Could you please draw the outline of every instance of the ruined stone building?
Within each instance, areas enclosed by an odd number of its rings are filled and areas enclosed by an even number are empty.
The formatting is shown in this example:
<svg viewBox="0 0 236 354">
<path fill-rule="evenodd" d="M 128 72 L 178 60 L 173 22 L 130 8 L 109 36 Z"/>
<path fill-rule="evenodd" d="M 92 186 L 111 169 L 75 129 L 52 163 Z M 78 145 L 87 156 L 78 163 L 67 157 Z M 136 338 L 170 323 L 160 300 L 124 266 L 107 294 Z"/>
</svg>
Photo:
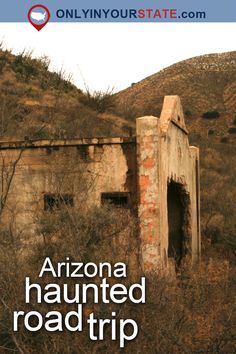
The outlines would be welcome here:
<svg viewBox="0 0 236 354">
<path fill-rule="evenodd" d="M 2 169 L 2 189 L 1 204 L 4 208 L 2 222 L 4 222 L 4 215 L 14 215 L 14 223 L 19 231 L 28 235 L 33 234 L 36 228 L 35 213 L 40 209 L 46 212 L 56 206 L 59 207 L 61 202 L 76 208 L 82 199 L 87 206 L 94 205 L 100 205 L 108 201 L 118 206 L 136 209 L 138 214 L 142 261 L 144 270 L 149 271 L 154 271 L 167 268 L 174 263 L 178 264 L 183 256 L 188 253 L 195 262 L 200 254 L 199 201 L 199 153 L 197 148 L 189 146 L 188 137 L 188 132 L 185 125 L 183 112 L 179 97 L 175 96 L 166 96 L 160 118 L 149 116 L 137 118 L 136 123 L 136 137 L 51 140 L 40 140 L 16 142 L 0 142 L 0 148 Z"/>
</svg>

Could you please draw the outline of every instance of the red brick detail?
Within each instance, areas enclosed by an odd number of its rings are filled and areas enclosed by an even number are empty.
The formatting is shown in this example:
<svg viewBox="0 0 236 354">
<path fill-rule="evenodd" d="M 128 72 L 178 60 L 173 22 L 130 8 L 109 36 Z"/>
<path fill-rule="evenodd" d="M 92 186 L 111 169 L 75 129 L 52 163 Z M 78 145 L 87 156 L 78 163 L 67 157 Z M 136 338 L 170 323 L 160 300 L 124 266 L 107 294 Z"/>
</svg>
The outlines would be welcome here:
<svg viewBox="0 0 236 354">
<path fill-rule="evenodd" d="M 142 188 L 147 189 L 145 188 L 149 187 L 150 183 L 149 176 L 148 176 L 143 175 L 139 176 L 139 183 L 142 190 Z"/>
<path fill-rule="evenodd" d="M 144 168 L 149 169 L 153 168 L 155 164 L 155 160 L 152 158 L 149 157 L 147 158 L 144 160 L 143 160 L 142 164 Z"/>
</svg>

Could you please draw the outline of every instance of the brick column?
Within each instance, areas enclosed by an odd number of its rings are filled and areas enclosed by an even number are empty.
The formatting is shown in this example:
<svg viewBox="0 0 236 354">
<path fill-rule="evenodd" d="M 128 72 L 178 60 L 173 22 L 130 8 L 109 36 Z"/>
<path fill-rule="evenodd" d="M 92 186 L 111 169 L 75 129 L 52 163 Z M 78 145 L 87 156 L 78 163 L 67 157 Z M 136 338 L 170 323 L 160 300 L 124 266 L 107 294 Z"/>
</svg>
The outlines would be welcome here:
<svg viewBox="0 0 236 354">
<path fill-rule="evenodd" d="M 138 190 L 139 195 L 138 204 L 139 224 L 141 243 L 141 248 L 142 264 L 144 272 L 156 271 L 160 265 L 160 250 L 159 227 L 159 215 L 160 211 L 159 204 L 159 195 L 158 190 L 159 180 L 158 141 L 158 118 L 150 116 L 146 117 L 136 119 L 137 150 Z"/>
</svg>

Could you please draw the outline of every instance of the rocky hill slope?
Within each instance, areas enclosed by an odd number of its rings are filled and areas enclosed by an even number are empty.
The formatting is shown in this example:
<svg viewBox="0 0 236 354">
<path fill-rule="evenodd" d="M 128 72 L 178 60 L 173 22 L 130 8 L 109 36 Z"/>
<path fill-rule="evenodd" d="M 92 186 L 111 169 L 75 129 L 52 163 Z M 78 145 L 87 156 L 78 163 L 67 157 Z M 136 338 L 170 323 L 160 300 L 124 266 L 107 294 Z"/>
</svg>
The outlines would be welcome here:
<svg viewBox="0 0 236 354">
<path fill-rule="evenodd" d="M 150 115 L 159 116 L 164 95 L 180 95 L 184 109 L 188 126 L 191 131 L 207 132 L 210 129 L 215 129 L 218 134 L 222 136 L 227 134 L 228 130 L 233 124 L 234 119 L 236 115 L 236 51 L 227 53 L 217 54 L 203 55 L 179 62 L 157 73 L 152 75 L 124 90 L 120 92 L 116 95 L 116 102 L 117 112 L 132 120 L 135 116 Z M 220 115 L 220 119 L 202 119 L 203 113 L 217 111 Z"/>
</svg>

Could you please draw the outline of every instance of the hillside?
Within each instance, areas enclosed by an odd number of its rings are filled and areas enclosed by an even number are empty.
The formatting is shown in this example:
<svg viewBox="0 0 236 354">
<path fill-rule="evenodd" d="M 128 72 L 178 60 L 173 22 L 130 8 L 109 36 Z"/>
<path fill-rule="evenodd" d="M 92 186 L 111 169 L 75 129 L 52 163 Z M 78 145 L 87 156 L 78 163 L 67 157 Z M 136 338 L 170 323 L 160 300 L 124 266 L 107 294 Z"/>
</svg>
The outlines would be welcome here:
<svg viewBox="0 0 236 354">
<path fill-rule="evenodd" d="M 129 135 L 129 127 L 133 123 L 128 123 L 123 119 L 115 116 L 111 113 L 104 113 L 104 104 L 107 108 L 109 104 L 110 95 L 97 92 L 94 96 L 90 92 L 84 93 L 72 84 L 70 78 L 66 76 L 64 71 L 56 72 L 51 72 L 48 70 L 50 62 L 49 58 L 43 57 L 36 59 L 32 58 L 32 53 L 24 51 L 18 55 L 12 55 L 11 51 L 0 49 L 0 138 L 1 140 L 12 139 L 22 139 L 26 136 L 33 139 L 52 138 L 106 136 Z"/>
<path fill-rule="evenodd" d="M 135 116 L 150 115 L 158 116 L 160 112 L 164 95 L 180 95 L 185 112 L 188 128 L 192 131 L 207 133 L 208 129 L 212 128 L 216 128 L 216 133 L 223 136 L 233 124 L 233 120 L 236 115 L 236 51 L 226 53 L 205 55 L 196 57 L 179 62 L 157 73 L 152 75 L 124 90 L 116 94 L 117 112 L 132 120 Z M 209 111 L 216 111 L 220 113 L 220 119 L 214 120 L 201 119 L 202 114 Z"/>
<path fill-rule="evenodd" d="M 0 50 L 0 112 L 1 116 L 0 129 L 0 139 L 8 139 L 23 138 L 27 135 L 31 138 L 66 137 L 80 137 L 130 135 L 130 128 L 134 128 L 134 119 L 139 116 L 152 114 L 158 116 L 160 112 L 164 95 L 180 95 L 185 112 L 187 125 L 192 135 L 209 135 L 228 139 L 234 137 L 236 110 L 236 52 L 200 56 L 177 63 L 151 76 L 112 96 L 109 92 L 105 93 L 99 92 L 92 94 L 88 91 L 84 93 L 73 85 L 63 70 L 57 73 L 48 71 L 50 62 L 49 58 L 43 57 L 36 59 L 32 59 L 32 53 L 25 51 L 15 57 L 9 50 Z M 218 119 L 202 119 L 203 112 L 216 111 L 221 115 Z"/>
<path fill-rule="evenodd" d="M 186 123 L 189 133 L 190 143 L 200 147 L 201 167 L 201 210 L 202 232 L 212 241 L 223 240 L 232 247 L 236 247 L 236 219 L 232 202 L 236 197 L 235 179 L 236 175 L 236 64 L 236 52 L 207 55 L 186 60 L 169 67 L 116 94 L 97 92 L 92 94 L 88 91 L 84 93 L 73 85 L 63 71 L 57 73 L 48 71 L 50 60 L 46 57 L 33 59 L 31 52 L 24 52 L 16 56 L 7 50 L 0 50 L 0 140 L 28 139 L 63 138 L 105 136 L 126 136 L 134 131 L 136 117 L 146 114 L 159 116 L 164 95 L 176 94 L 180 96 L 185 111 Z M 204 113 L 213 111 L 213 115 L 203 117 Z"/>
</svg>

